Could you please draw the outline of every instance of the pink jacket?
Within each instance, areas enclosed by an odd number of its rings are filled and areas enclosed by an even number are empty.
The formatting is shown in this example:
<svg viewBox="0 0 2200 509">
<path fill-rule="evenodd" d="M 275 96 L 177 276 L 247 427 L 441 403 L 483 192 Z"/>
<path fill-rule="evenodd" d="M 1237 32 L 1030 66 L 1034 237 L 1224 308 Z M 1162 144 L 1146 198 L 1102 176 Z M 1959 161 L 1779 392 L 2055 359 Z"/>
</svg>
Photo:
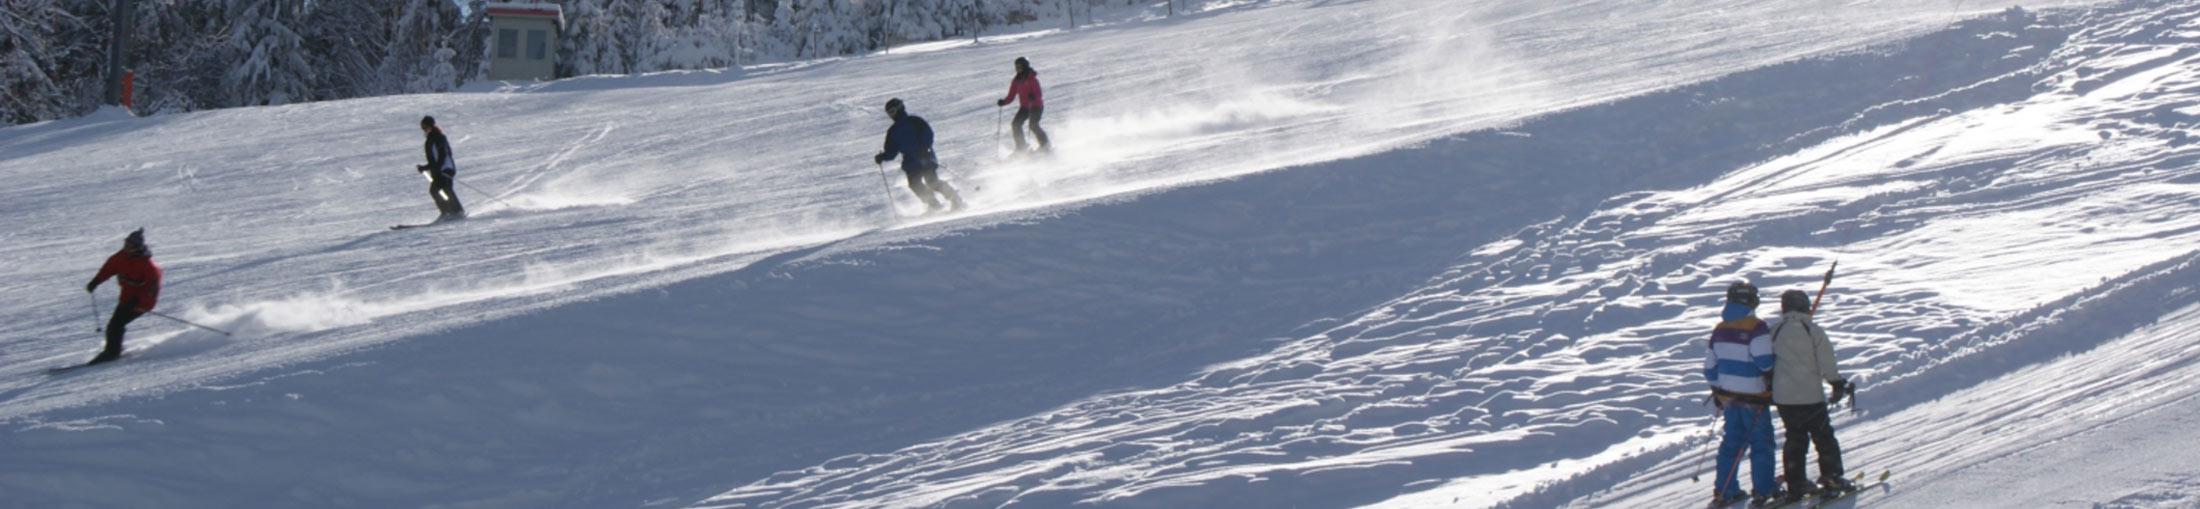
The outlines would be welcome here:
<svg viewBox="0 0 2200 509">
<path fill-rule="evenodd" d="M 1004 103 L 1012 99 L 1017 100 L 1020 107 L 1033 108 L 1043 106 L 1042 93 L 1036 70 L 1019 76 L 1012 81 L 1008 96 L 1000 101 Z"/>
</svg>

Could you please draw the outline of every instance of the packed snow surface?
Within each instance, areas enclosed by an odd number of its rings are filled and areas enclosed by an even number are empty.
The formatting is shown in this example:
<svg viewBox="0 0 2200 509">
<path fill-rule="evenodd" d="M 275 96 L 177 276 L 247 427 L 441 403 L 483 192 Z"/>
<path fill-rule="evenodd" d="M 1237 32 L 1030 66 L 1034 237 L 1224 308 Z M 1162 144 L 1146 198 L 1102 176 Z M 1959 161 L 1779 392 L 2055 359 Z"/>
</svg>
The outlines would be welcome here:
<svg viewBox="0 0 2200 509">
<path fill-rule="evenodd" d="M 1698 368 L 1723 286 L 1747 278 L 1767 290 L 1814 289 L 1831 263 L 1841 263 L 1820 315 L 1861 394 L 1835 414 L 1851 471 L 1891 477 L 1847 506 L 2189 507 L 2200 499 L 2192 401 L 2200 391 L 2200 215 L 2200 4 L 2169 1 L 1974 5 L 1970 2 L 1305 0 L 1243 3 L 1167 18 L 1141 7 L 1084 28 L 898 48 L 887 54 L 751 68 L 478 87 L 462 92 L 131 118 L 118 112 L 0 130 L 0 239 L 0 505 L 31 507 L 1691 507 L 1708 499 L 1711 417 Z M 236 334 L 231 338 L 151 316 L 131 325 L 130 356 L 114 365 L 47 374 L 90 357 L 113 290 L 77 291 L 126 232 L 142 225 L 167 275 L 160 311 Z M 888 123 L 878 106 L 898 96 L 938 131 L 946 174 L 976 206 L 967 214 L 923 219 L 895 172 L 868 164 Z M 1002 96 L 1014 57 L 1030 57 L 1046 86 L 1053 157 L 999 163 Z M 430 217 L 416 120 L 434 114 L 454 141 L 469 221 L 389 231 Z"/>
</svg>

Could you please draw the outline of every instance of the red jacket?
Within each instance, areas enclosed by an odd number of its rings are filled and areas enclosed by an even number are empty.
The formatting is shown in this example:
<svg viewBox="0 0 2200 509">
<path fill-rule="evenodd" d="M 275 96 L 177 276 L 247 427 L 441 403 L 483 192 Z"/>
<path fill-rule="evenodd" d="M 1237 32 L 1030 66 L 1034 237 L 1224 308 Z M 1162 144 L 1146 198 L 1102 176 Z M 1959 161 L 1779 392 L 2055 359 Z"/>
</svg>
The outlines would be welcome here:
<svg viewBox="0 0 2200 509">
<path fill-rule="evenodd" d="M 1020 107 L 1031 108 L 1043 106 L 1041 87 L 1035 70 L 1018 76 L 1012 82 L 1008 96 L 1003 98 L 1004 102 L 1013 99 L 1017 101 Z"/>
<path fill-rule="evenodd" d="M 118 305 L 127 304 L 136 299 L 135 311 L 149 311 L 155 307 L 160 292 L 162 273 L 149 254 L 126 248 L 110 256 L 92 281 L 92 285 L 96 286 L 111 276 L 116 277 L 121 290 Z"/>
</svg>

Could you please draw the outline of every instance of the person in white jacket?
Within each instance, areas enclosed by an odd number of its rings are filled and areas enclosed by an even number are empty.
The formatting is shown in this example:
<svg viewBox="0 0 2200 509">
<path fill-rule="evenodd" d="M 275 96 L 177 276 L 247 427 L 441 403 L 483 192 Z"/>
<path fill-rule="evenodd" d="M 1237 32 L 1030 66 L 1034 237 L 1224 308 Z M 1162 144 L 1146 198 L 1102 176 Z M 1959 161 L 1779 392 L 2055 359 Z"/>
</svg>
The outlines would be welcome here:
<svg viewBox="0 0 2200 509">
<path fill-rule="evenodd" d="M 1835 403 L 1848 391 L 1848 382 L 1839 373 L 1832 345 L 1824 329 L 1812 322 L 1812 304 L 1807 293 L 1801 290 L 1790 290 L 1781 294 L 1781 319 L 1772 325 L 1772 340 L 1775 360 L 1772 372 L 1772 396 L 1785 430 L 1782 460 L 1787 498 L 1797 499 L 1821 489 L 1835 493 L 1856 489 L 1853 483 L 1845 479 L 1840 449 L 1830 422 L 1829 405 L 1820 383 L 1833 387 Z M 1804 459 L 1814 444 L 1818 452 L 1820 480 L 1815 490 L 1805 474 Z"/>
</svg>

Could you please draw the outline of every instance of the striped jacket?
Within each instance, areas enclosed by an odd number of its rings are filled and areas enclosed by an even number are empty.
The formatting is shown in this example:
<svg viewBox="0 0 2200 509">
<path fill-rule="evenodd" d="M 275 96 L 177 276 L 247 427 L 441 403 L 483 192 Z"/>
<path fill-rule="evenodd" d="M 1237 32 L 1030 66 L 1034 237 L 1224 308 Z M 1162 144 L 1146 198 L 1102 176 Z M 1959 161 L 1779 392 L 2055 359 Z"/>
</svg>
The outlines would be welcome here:
<svg viewBox="0 0 2200 509">
<path fill-rule="evenodd" d="M 1708 343 L 1704 374 L 1715 394 L 1726 400 L 1762 404 L 1770 404 L 1770 392 L 1765 372 L 1774 366 L 1774 352 L 1769 327 L 1751 313 L 1750 309 L 1730 304 L 1725 317 L 1735 317 L 1719 323 L 1713 330 Z"/>
</svg>

